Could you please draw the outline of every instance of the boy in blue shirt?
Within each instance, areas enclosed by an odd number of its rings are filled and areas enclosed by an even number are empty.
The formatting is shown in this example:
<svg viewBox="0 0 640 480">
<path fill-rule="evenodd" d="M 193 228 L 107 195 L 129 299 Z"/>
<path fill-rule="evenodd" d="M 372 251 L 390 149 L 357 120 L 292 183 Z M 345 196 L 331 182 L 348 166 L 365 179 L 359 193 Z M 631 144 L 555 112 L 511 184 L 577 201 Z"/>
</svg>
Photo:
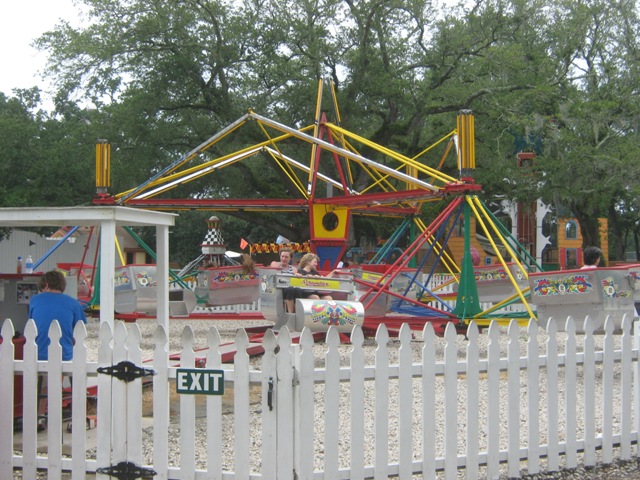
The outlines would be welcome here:
<svg viewBox="0 0 640 480">
<path fill-rule="evenodd" d="M 66 279 L 61 272 L 54 270 L 46 272 L 40 280 L 39 285 L 40 293 L 31 298 L 29 308 L 29 318 L 34 320 L 37 327 L 36 343 L 38 348 L 38 360 L 48 361 L 48 348 L 50 344 L 49 329 L 53 321 L 57 320 L 61 329 L 60 343 L 62 348 L 62 361 L 72 360 L 73 354 L 73 330 L 78 322 L 87 322 L 82 306 L 76 299 L 63 293 L 66 287 Z M 46 420 L 42 418 L 47 403 L 38 401 L 38 413 L 39 417 L 38 430 L 44 429 L 46 425 Z M 41 374 L 38 379 L 38 397 L 40 400 L 43 381 L 43 377 Z"/>
</svg>

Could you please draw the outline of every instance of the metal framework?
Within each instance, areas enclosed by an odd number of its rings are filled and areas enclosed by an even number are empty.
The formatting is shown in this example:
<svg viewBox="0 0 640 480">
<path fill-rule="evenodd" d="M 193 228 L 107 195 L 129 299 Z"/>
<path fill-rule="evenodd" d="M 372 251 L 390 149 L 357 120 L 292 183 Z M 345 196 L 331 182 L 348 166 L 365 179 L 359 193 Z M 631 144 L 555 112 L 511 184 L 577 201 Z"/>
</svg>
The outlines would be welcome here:
<svg viewBox="0 0 640 480">
<path fill-rule="evenodd" d="M 345 252 L 351 215 L 370 215 L 409 218 L 421 233 L 402 258 L 394 264 L 385 279 L 371 286 L 362 299 L 363 303 L 372 302 L 384 292 L 416 307 L 425 307 L 419 300 L 423 294 L 436 295 L 421 285 L 418 300 L 392 292 L 386 286 L 416 255 L 420 248 L 428 248 L 428 254 L 436 257 L 435 263 L 442 263 L 460 285 L 456 307 L 450 311 L 435 311 L 431 308 L 426 317 L 440 316 L 448 321 L 486 318 L 491 312 L 483 312 L 479 306 L 468 238 L 465 239 L 465 255 L 458 263 L 447 254 L 447 243 L 454 221 L 464 221 L 468 226 L 470 216 L 474 215 L 492 244 L 503 267 L 509 269 L 495 242 L 499 242 L 516 262 L 523 275 L 536 267 L 530 259 L 519 257 L 523 250 L 474 194 L 482 188 L 472 179 L 475 168 L 474 119 L 470 111 L 464 110 L 459 113 L 455 129 L 414 157 L 408 157 L 342 128 L 335 90 L 331 84 L 332 102 L 336 123 L 329 122 L 321 107 L 324 81 L 319 80 L 315 122 L 297 130 L 251 111 L 176 160 L 136 188 L 111 196 L 104 193 L 105 186 L 97 182 L 98 194 L 93 203 L 119 205 L 155 210 L 201 209 L 225 212 L 234 211 L 307 212 L 311 228 L 310 247 L 334 266 Z M 226 167 L 258 155 L 265 156 L 290 179 L 298 194 L 296 198 L 265 199 L 193 198 L 168 198 L 165 194 L 179 185 L 183 185 L 207 175 L 223 172 Z M 261 143 L 227 153 L 222 141 L 250 123 L 255 124 L 265 137 Z M 418 216 L 424 203 L 444 200 L 450 203 L 431 225 L 425 225 Z M 441 170 L 449 154 L 456 154 L 459 179 L 449 176 Z M 292 157 L 289 153 L 293 142 L 307 144 L 307 161 Z M 426 164 L 425 156 L 439 145 L 444 146 L 444 152 L 432 168 Z M 101 155 L 96 167 L 100 172 L 110 171 L 107 155 Z M 518 289 L 517 301 L 525 303 L 527 315 L 533 316 L 523 292 Z M 330 186 L 331 194 L 323 194 L 322 184 Z M 105 175 L 100 173 L 101 183 L 108 183 Z M 214 145 L 223 155 L 212 154 Z M 365 186 L 359 180 L 368 179 Z"/>
</svg>

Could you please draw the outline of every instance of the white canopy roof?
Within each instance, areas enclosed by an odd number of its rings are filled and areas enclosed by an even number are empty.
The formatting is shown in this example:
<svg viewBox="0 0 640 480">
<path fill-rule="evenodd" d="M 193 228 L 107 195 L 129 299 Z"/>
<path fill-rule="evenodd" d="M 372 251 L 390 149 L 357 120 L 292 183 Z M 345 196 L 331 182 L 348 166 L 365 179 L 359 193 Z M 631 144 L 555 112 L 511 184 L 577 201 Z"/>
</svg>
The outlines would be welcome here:
<svg viewBox="0 0 640 480">
<path fill-rule="evenodd" d="M 108 322 L 113 328 L 114 318 L 114 285 L 116 245 L 116 227 L 123 226 L 156 227 L 156 246 L 158 281 L 157 314 L 158 323 L 163 325 L 168 332 L 169 306 L 169 245 L 168 241 L 169 227 L 174 225 L 177 214 L 115 206 L 82 206 L 78 207 L 54 207 L 0 208 L 0 227 L 32 227 L 72 225 L 77 226 L 100 226 L 100 322 Z"/>
</svg>

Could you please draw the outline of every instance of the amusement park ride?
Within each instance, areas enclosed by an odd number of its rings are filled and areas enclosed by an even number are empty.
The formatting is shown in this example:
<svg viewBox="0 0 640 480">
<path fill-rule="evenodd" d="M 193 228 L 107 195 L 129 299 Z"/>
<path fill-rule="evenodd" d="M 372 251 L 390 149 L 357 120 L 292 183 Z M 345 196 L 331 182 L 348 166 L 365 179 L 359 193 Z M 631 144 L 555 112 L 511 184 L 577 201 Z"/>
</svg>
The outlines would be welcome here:
<svg viewBox="0 0 640 480">
<path fill-rule="evenodd" d="M 96 145 L 96 205 L 170 211 L 197 209 L 214 211 L 303 212 L 308 215 L 311 235 L 305 247 L 319 255 L 323 272 L 335 268 L 346 252 L 352 216 L 360 215 L 394 219 L 401 224 L 371 263 L 342 269 L 333 277 L 301 277 L 284 274 L 278 268 L 260 267 L 251 273 L 227 258 L 217 216 L 210 217 L 201 256 L 178 272 L 170 271 L 169 312 L 173 317 L 189 317 L 199 302 L 211 306 L 249 303 L 260 299 L 261 313 L 276 331 L 285 325 L 294 333 L 306 327 L 320 334 L 333 325 L 342 333 L 350 333 L 354 325 L 361 325 L 365 334 L 374 334 L 380 323 L 396 331 L 403 322 L 418 331 L 430 322 L 438 334 L 450 323 L 463 334 L 472 321 L 485 328 L 493 319 L 503 323 L 536 319 L 543 327 L 552 320 L 561 331 L 568 315 L 583 319 L 587 314 L 598 332 L 610 316 L 619 330 L 624 316 L 635 316 L 635 303 L 640 301 L 640 264 L 621 267 L 546 272 L 476 195 L 482 188 L 474 181 L 475 166 L 474 117 L 470 111 L 460 111 L 455 129 L 414 157 L 408 157 L 342 128 L 335 90 L 331 87 L 334 122 L 322 111 L 323 81 L 319 81 L 314 124 L 296 130 L 251 111 L 132 190 L 110 196 L 110 146 L 105 142 Z M 170 198 L 164 193 L 207 175 L 224 175 L 225 168 L 253 157 L 266 158 L 294 184 L 299 198 L 266 199 L 262 198 Z M 122 315 L 141 313 L 156 315 L 156 299 L 164 297 L 167 275 L 154 264 L 127 264 L 118 248 L 122 266 L 115 269 L 113 310 Z M 99 258 L 95 255 L 93 265 L 85 265 L 86 251 L 80 264 L 67 264 L 68 275 L 77 278 L 78 297 L 90 307 L 96 306 L 100 291 Z M 253 123 L 265 136 L 262 142 L 236 151 L 225 146 L 224 140 L 239 129 Z M 284 311 L 283 293 L 288 287 L 331 294 L 332 300 L 297 299 L 294 314 Z M 472 252 L 472 223 L 492 247 L 495 263 L 480 266 Z M 393 264 L 380 263 L 410 232 L 418 232 Z M 424 203 L 442 202 L 441 213 L 427 224 L 421 218 Z M 456 158 L 458 179 L 441 171 L 449 155 Z M 431 167 L 425 157 L 438 147 L 443 151 Z M 153 257 L 153 251 L 129 228 L 128 233 Z M 455 256 L 450 244 L 462 241 L 462 256 Z M 308 147 L 306 160 L 299 157 L 300 146 Z M 62 243 L 75 231 L 73 227 L 58 242 Z"/>
<path fill-rule="evenodd" d="M 621 320 L 623 314 L 634 315 L 634 299 L 640 267 L 616 270 L 543 272 L 540 265 L 476 195 L 482 187 L 474 182 L 475 165 L 474 118 L 470 111 L 460 111 L 455 129 L 412 159 L 342 128 L 334 86 L 330 85 L 334 122 L 329 121 L 322 107 L 324 81 L 319 81 L 314 124 L 297 130 L 250 111 L 134 189 L 110 196 L 110 159 L 108 144 L 97 144 L 95 205 L 117 205 L 156 210 L 198 209 L 219 212 L 307 212 L 310 228 L 309 248 L 321 258 L 323 270 L 333 269 L 346 252 L 349 228 L 354 214 L 404 220 L 381 251 L 391 251 L 410 228 L 419 232 L 400 257 L 391 264 L 365 264 L 346 269 L 335 278 L 301 278 L 280 273 L 277 269 L 262 267 L 247 275 L 239 266 L 224 266 L 224 245 L 215 224 L 218 217 L 211 217 L 202 255 L 173 278 L 179 284 L 183 275 L 198 277 L 196 290 L 174 301 L 188 314 L 196 297 L 211 305 L 246 303 L 260 298 L 264 317 L 273 321 L 276 329 L 285 324 L 295 331 L 305 326 L 325 331 L 331 324 L 349 332 L 355 323 L 372 332 L 381 322 L 393 327 L 406 323 L 418 330 L 430 321 L 438 332 L 451 322 L 462 332 L 472 320 L 482 326 L 495 319 L 504 322 L 537 318 L 544 322 L 572 313 L 570 305 L 579 304 L 602 324 L 607 314 Z M 299 197 L 274 199 L 256 198 L 170 198 L 164 193 L 207 175 L 224 175 L 225 168 L 253 157 L 266 158 L 294 184 Z M 284 312 L 281 293 L 287 287 L 330 292 L 335 300 L 298 300 L 295 315 Z M 231 134 L 252 123 L 264 134 L 264 142 L 229 152 L 224 142 Z M 475 265 L 471 245 L 471 220 L 493 248 L 496 264 Z M 146 278 L 133 266 L 123 267 L 122 285 L 127 287 L 130 309 L 134 310 L 149 283 L 135 285 Z M 445 202 L 440 214 L 427 225 L 421 218 L 422 208 L 426 202 Z M 464 238 L 462 258 L 454 258 L 448 245 L 456 232 Z M 459 178 L 445 174 L 442 168 L 449 156 L 455 157 Z M 425 157 L 439 145 L 442 155 L 428 167 Z M 308 147 L 306 160 L 299 158 L 299 144 Z M 371 151 L 377 160 L 363 154 Z M 443 271 L 450 280 L 441 281 Z"/>
</svg>

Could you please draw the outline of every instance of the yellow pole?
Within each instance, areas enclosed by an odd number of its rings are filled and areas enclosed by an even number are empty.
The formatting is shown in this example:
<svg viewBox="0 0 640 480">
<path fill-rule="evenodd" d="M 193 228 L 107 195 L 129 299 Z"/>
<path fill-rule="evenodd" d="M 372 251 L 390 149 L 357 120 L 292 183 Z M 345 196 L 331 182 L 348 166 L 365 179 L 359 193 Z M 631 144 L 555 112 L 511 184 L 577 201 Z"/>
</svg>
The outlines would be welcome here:
<svg viewBox="0 0 640 480">
<path fill-rule="evenodd" d="M 114 241 L 115 239 L 115 243 L 116 249 L 121 261 L 122 266 L 126 265 L 125 257 L 124 256 L 118 239 L 116 234 Z"/>
<path fill-rule="evenodd" d="M 476 166 L 475 156 L 474 123 L 474 117 L 471 110 L 461 110 L 457 118 L 457 126 L 459 142 L 459 165 L 461 177 L 471 177 Z"/>
<path fill-rule="evenodd" d="M 111 186 L 111 181 L 110 144 L 105 140 L 99 140 L 96 144 L 96 189 L 98 194 L 103 194 L 107 193 L 107 188 Z"/>
<path fill-rule="evenodd" d="M 315 117 L 314 132 L 313 137 L 318 138 L 320 123 L 320 119 L 322 103 L 323 80 L 319 78 L 318 83 L 318 88 L 316 108 Z M 314 171 L 315 167 L 317 150 L 317 146 L 313 144 L 311 153 L 310 166 L 307 189 L 307 194 L 310 195 L 312 194 L 312 188 Z"/>
</svg>

